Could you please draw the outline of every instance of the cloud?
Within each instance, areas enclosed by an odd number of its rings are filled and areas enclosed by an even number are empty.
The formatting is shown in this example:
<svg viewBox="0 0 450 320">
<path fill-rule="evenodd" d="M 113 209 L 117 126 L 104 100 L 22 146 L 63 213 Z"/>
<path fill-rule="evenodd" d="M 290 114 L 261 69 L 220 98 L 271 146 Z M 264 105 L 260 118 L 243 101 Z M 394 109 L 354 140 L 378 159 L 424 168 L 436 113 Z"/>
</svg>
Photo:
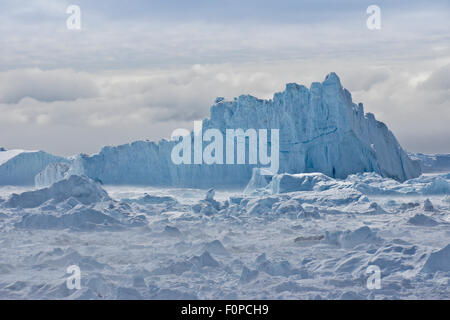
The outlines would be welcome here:
<svg viewBox="0 0 450 320">
<path fill-rule="evenodd" d="M 440 68 L 432 73 L 426 80 L 422 82 L 420 87 L 424 89 L 431 90 L 450 90 L 450 64 L 448 64 Z"/>
<path fill-rule="evenodd" d="M 158 5 L 161 1 L 145 4 L 138 2 L 120 4 L 116 1 L 107 5 L 102 1 L 81 2 L 82 31 L 69 31 L 66 27 L 67 14 L 60 8 L 47 10 L 55 17 L 49 18 L 37 11 L 35 18 L 27 23 L 7 16 L 2 17 L 0 47 L 3 51 L 0 57 L 0 70 L 36 67 L 43 69 L 58 69 L 65 68 L 90 71 L 101 70 L 134 69 L 205 64 L 265 62 L 295 59 L 330 58 L 352 59 L 364 56 L 370 65 L 371 61 L 395 57 L 400 60 L 412 61 L 419 59 L 444 56 L 449 54 L 447 24 L 450 17 L 450 10 L 432 5 L 416 8 L 412 4 L 394 7 L 387 3 L 382 6 L 382 29 L 378 31 L 369 31 L 366 26 L 366 8 L 355 1 L 343 5 L 327 1 L 322 5 L 291 0 L 283 5 L 273 1 L 266 1 L 267 7 L 259 5 L 252 9 L 251 5 L 236 1 L 228 2 L 229 6 L 220 11 L 222 5 L 210 4 L 207 11 L 196 11 L 197 4 L 185 1 L 177 8 L 176 3 Z M 190 7 L 189 11 L 204 15 L 188 15 L 177 18 L 157 14 L 172 11 L 185 14 L 180 8 Z M 18 10 L 24 6 L 10 4 L 14 9 Z M 214 12 L 220 18 L 214 19 L 208 14 Z M 3 12 L 9 12 L 8 5 Z M 429 50 L 433 47 L 443 50 Z"/>
<path fill-rule="evenodd" d="M 388 125 L 408 150 L 428 152 L 450 152 L 450 142 L 438 137 L 448 137 L 450 115 L 448 82 L 450 51 L 447 22 L 450 18 L 448 1 L 380 2 L 382 13 L 382 30 L 370 31 L 366 28 L 366 6 L 358 1 L 256 1 L 137 1 L 78 1 L 82 12 L 82 31 L 68 31 L 66 27 L 68 1 L 30 0 L 26 6 L 17 1 L 5 0 L 0 3 L 0 123 L 0 146 L 40 149 L 66 155 L 81 152 L 96 152 L 103 145 L 124 143 L 134 140 L 168 138 L 173 129 L 181 127 L 190 128 L 192 121 L 208 116 L 210 106 L 217 95 L 230 99 L 245 93 L 270 100 L 275 92 L 283 90 L 286 83 L 295 82 L 307 85 L 314 81 L 321 81 L 328 72 L 335 71 L 340 75 L 342 82 L 352 93 L 355 101 L 364 103 L 366 109 Z"/>
<path fill-rule="evenodd" d="M 369 91 L 374 86 L 387 80 L 391 75 L 387 68 L 380 69 L 376 68 L 371 70 L 350 75 L 346 80 L 347 85 L 351 86 L 352 90 L 360 91 L 358 90 Z"/>
<path fill-rule="evenodd" d="M 65 11 L 70 2 L 66 0 L 27 0 L 26 2 L 13 0 L 2 0 L 0 4 L 0 9 L 2 13 L 6 13 L 3 20 L 12 19 L 21 23 L 30 23 L 34 24 L 37 22 L 50 19 L 58 19 Z"/>
<path fill-rule="evenodd" d="M 335 71 L 340 75 L 342 84 L 352 92 L 354 102 L 363 102 L 366 110 L 375 114 L 378 119 L 385 122 L 398 138 L 402 145 L 411 151 L 434 152 L 445 152 L 450 149 L 450 142 L 438 137 L 448 137 L 450 133 L 448 126 L 450 119 L 450 96 L 448 90 L 439 90 L 439 94 L 422 89 L 423 82 L 413 83 L 409 80 L 429 73 L 429 87 L 434 82 L 439 89 L 442 82 L 432 80 L 442 74 L 446 67 L 436 67 L 435 61 L 418 63 L 414 67 L 380 65 L 364 66 L 364 60 L 344 62 L 326 59 L 317 61 L 289 61 L 264 64 L 208 64 L 179 68 L 135 70 L 119 70 L 103 72 L 82 73 L 83 80 L 98 90 L 94 96 L 74 99 L 39 99 L 26 97 L 15 103 L 0 103 L 0 144 L 10 148 L 18 147 L 43 149 L 60 154 L 70 155 L 80 152 L 97 152 L 102 145 L 124 143 L 136 140 L 168 138 L 175 128 L 191 129 L 193 121 L 208 117 L 210 107 L 217 96 L 222 96 L 229 100 L 242 94 L 249 94 L 270 100 L 275 92 L 282 91 L 288 82 L 298 82 L 307 86 L 314 81 L 322 81 L 328 72 Z M 52 70 L 52 77 L 58 78 L 76 74 L 72 71 L 62 70 Z M 57 86 L 46 86 L 47 96 L 54 96 L 60 92 Z M 0 73 L 0 78 L 5 78 L 10 72 Z M 38 71 L 45 74 L 50 71 Z"/>
<path fill-rule="evenodd" d="M 7 103 L 16 103 L 25 97 L 32 98 L 38 101 L 46 102 L 61 101 L 69 101 L 81 98 L 88 98 L 97 96 L 98 91 L 94 83 L 90 77 L 85 74 L 68 70 L 59 70 L 43 71 L 39 69 L 27 69 L 23 70 L 16 70 L 0 73 L 0 102 Z"/>
<path fill-rule="evenodd" d="M 355 99 L 363 101 L 367 109 L 375 113 L 377 119 L 384 121 L 394 133 L 404 147 L 410 151 L 429 153 L 450 153 L 450 142 L 447 138 L 450 134 L 450 129 L 448 125 L 450 121 L 450 90 L 445 88 L 444 82 L 446 65 L 436 65 L 435 61 L 422 62 L 409 66 L 392 66 L 389 77 L 385 80 L 373 86 L 367 90 L 353 91 Z"/>
</svg>

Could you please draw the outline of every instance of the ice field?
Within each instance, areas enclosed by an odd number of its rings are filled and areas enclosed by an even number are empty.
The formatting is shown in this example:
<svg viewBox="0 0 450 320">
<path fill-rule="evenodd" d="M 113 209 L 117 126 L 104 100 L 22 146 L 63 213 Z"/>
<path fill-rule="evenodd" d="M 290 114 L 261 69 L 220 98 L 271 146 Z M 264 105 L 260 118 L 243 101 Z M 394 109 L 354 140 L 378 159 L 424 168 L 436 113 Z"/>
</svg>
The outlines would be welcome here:
<svg viewBox="0 0 450 320">
<path fill-rule="evenodd" d="M 194 189 L 103 186 L 85 177 L 73 176 L 46 189 L 23 193 L 27 188 L 2 187 L 0 192 L 0 299 L 317 299 L 450 299 L 450 217 L 449 174 L 427 175 L 402 183 L 370 173 L 349 176 L 346 180 L 336 180 L 320 174 L 300 174 L 276 178 L 280 193 L 273 192 L 273 184 L 232 191 L 213 191 Z M 68 277 L 67 266 L 77 265 L 81 271 L 81 289 L 68 289 L 66 282 Z M 381 269 L 381 289 L 368 288 L 368 267 L 375 265 Z"/>
</svg>

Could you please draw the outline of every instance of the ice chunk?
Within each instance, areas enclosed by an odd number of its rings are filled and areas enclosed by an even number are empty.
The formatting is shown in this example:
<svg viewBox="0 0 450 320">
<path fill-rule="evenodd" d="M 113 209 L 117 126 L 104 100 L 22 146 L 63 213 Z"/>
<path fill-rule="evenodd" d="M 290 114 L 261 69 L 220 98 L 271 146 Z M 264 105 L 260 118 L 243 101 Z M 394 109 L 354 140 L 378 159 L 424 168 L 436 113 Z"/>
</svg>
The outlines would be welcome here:
<svg viewBox="0 0 450 320">
<path fill-rule="evenodd" d="M 423 214 L 416 214 L 416 215 L 409 219 L 408 222 L 409 223 L 418 226 L 429 226 L 429 227 L 438 225 L 439 223 L 435 220 L 434 219 Z"/>
<path fill-rule="evenodd" d="M 258 271 L 267 273 L 268 274 L 272 276 L 281 276 L 288 277 L 298 272 L 298 270 L 292 268 L 291 264 L 287 260 L 275 261 L 270 261 L 266 259 L 265 259 L 258 264 L 257 269 Z"/>
<path fill-rule="evenodd" d="M 207 215 L 212 215 L 216 213 L 221 209 L 221 205 L 218 201 L 214 200 L 214 196 L 215 192 L 213 188 L 206 192 L 205 200 L 201 200 L 196 204 L 192 206 L 192 208 L 193 212 L 197 213 L 201 213 Z"/>
<path fill-rule="evenodd" d="M 200 268 L 205 267 L 218 267 L 219 265 L 219 263 L 212 257 L 208 251 L 204 251 L 202 255 L 192 257 L 189 262 L 193 264 L 195 266 Z"/>
<path fill-rule="evenodd" d="M 449 194 L 450 192 L 450 184 L 447 180 L 442 177 L 436 177 L 429 183 L 425 185 L 421 191 L 421 193 L 426 194 Z"/>
<path fill-rule="evenodd" d="M 223 245 L 219 240 L 214 240 L 214 241 L 207 243 L 206 242 L 205 249 L 206 251 L 216 255 L 222 255 L 226 256 L 230 254 L 228 252 L 226 249 Z"/>
<path fill-rule="evenodd" d="M 335 184 L 334 179 L 331 178 L 321 173 L 308 173 L 304 174 L 282 174 L 273 176 L 272 180 L 268 187 L 273 193 L 285 193 L 297 191 L 320 191 L 328 189 Z"/>
<path fill-rule="evenodd" d="M 34 191 L 25 192 L 21 194 L 13 194 L 3 205 L 10 208 L 35 208 L 45 203 L 46 201 L 51 200 L 55 203 L 60 203 L 70 198 L 73 198 L 85 205 L 95 203 L 102 201 L 110 200 L 109 196 L 98 183 L 86 177 L 78 176 L 70 176 L 69 178 L 58 182 L 54 184 L 50 187 Z"/>
<path fill-rule="evenodd" d="M 194 213 L 200 213 L 205 215 L 210 216 L 217 213 L 219 208 L 215 203 L 212 203 L 208 201 L 203 200 L 198 203 L 192 206 L 192 209 Z"/>
<path fill-rule="evenodd" d="M 369 227 L 365 226 L 360 228 L 353 231 L 349 231 L 341 232 L 343 231 L 329 232 L 327 231 L 325 234 L 325 242 L 336 245 L 341 246 L 345 248 L 352 248 L 360 244 L 370 244 L 379 242 L 381 239 L 377 237 L 376 232 L 372 230 Z"/>
<path fill-rule="evenodd" d="M 257 278 L 259 273 L 258 270 L 251 270 L 245 266 L 244 265 L 240 278 L 239 283 L 241 284 L 245 284 L 250 282 L 256 279 Z"/>
<path fill-rule="evenodd" d="M 280 199 L 276 197 L 263 197 L 265 198 L 253 199 L 247 203 L 247 213 L 250 215 L 258 215 L 270 213 L 273 213 L 272 208 L 275 203 L 279 202 Z"/>
<path fill-rule="evenodd" d="M 373 202 L 371 203 L 370 203 L 368 211 L 365 213 L 370 214 L 384 214 L 389 213 L 383 209 L 378 203 L 374 202 Z"/>
<path fill-rule="evenodd" d="M 428 212 L 430 212 L 434 211 L 434 209 L 433 205 L 429 199 L 426 199 L 424 203 L 424 210 Z"/>
<path fill-rule="evenodd" d="M 291 199 L 289 200 L 285 200 L 280 202 L 279 206 L 277 207 L 276 212 L 280 214 L 292 213 L 296 213 L 298 214 L 302 212 L 304 210 L 302 206 L 298 200 Z"/>
<path fill-rule="evenodd" d="M 167 226 L 166 226 L 163 232 L 163 235 L 165 235 L 173 237 L 177 237 L 181 236 L 181 232 L 180 231 L 177 227 Z"/>
<path fill-rule="evenodd" d="M 272 176 L 266 175 L 261 174 L 261 169 L 259 168 L 253 168 L 252 175 L 252 176 L 244 191 L 244 194 L 251 194 L 256 191 L 264 189 L 269 184 L 272 179 Z"/>
<path fill-rule="evenodd" d="M 215 190 L 213 189 L 209 189 L 206 194 L 205 199 L 206 201 L 210 201 L 210 202 L 214 201 Z"/>
<path fill-rule="evenodd" d="M 449 243 L 446 247 L 438 251 L 432 253 L 429 257 L 424 266 L 422 270 L 425 272 L 432 273 L 439 271 L 446 272 L 450 272 L 450 245 Z"/>
</svg>

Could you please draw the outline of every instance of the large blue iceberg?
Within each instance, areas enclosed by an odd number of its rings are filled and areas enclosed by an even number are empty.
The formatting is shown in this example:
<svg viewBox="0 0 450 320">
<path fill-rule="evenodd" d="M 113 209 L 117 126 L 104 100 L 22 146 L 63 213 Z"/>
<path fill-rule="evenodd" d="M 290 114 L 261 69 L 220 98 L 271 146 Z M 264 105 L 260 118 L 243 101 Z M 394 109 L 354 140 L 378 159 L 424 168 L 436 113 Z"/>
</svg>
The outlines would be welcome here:
<svg viewBox="0 0 450 320">
<path fill-rule="evenodd" d="M 290 83 L 283 92 L 276 93 L 272 100 L 262 100 L 249 95 L 242 95 L 232 101 L 217 99 L 211 110 L 210 118 L 202 120 L 203 130 L 214 128 L 220 130 L 225 135 L 226 129 L 279 129 L 279 173 L 299 173 L 320 172 L 331 177 L 342 179 L 351 174 L 363 172 L 375 172 L 382 176 L 402 181 L 417 177 L 421 174 L 420 163 L 410 159 L 386 125 L 376 120 L 373 114 L 364 112 L 363 105 L 353 103 L 350 92 L 342 87 L 339 77 L 334 73 L 330 73 L 322 83 L 314 82 L 309 89 L 302 85 Z M 171 160 L 171 150 L 179 142 L 163 140 L 157 143 L 149 141 L 139 141 L 114 147 L 104 147 L 97 155 L 79 155 L 72 159 L 70 167 L 63 165 L 52 165 L 40 173 L 36 178 L 37 186 L 46 186 L 71 174 L 84 175 L 106 184 L 120 184 L 187 187 L 243 187 L 248 183 L 252 175 L 252 169 L 258 165 L 245 164 L 241 165 L 212 164 L 176 165 Z"/>
<path fill-rule="evenodd" d="M 386 125 L 376 120 L 373 114 L 364 112 L 363 105 L 353 103 L 350 92 L 342 87 L 339 77 L 334 73 L 330 73 L 322 83 L 314 82 L 309 89 L 302 85 L 287 83 L 285 91 L 275 94 L 272 100 L 262 100 L 249 95 L 243 95 L 231 101 L 217 99 L 216 104 L 211 107 L 210 119 L 203 120 L 203 129 L 216 128 L 225 134 L 225 129 L 280 129 L 280 172 L 292 173 L 321 172 L 333 178 L 344 178 L 351 174 L 361 172 L 376 172 L 382 176 L 402 181 L 420 176 L 420 164 L 410 159 Z M 105 147 L 97 154 L 91 156 L 83 155 L 76 157 L 69 172 L 86 175 L 107 184 L 137 184 L 161 186 L 206 187 L 245 186 L 251 178 L 253 165 L 204 165 L 176 165 L 172 163 L 170 153 L 176 142 L 163 140 L 158 143 L 146 141 L 140 141 L 115 147 Z"/>
</svg>

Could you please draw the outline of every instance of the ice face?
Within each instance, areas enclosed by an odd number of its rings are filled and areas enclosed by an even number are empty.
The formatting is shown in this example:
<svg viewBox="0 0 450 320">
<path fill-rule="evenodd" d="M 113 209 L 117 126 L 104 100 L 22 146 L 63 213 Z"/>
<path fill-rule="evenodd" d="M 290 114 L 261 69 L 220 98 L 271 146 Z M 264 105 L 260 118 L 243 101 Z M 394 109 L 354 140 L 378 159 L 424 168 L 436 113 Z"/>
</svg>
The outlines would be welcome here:
<svg viewBox="0 0 450 320">
<path fill-rule="evenodd" d="M 261 100 L 248 95 L 241 96 L 231 101 L 217 99 L 216 104 L 212 106 L 210 118 L 203 121 L 203 130 L 214 128 L 225 134 L 226 129 L 280 129 L 280 173 L 298 173 L 319 172 L 334 178 L 344 178 L 351 174 L 361 172 L 375 172 L 382 176 L 401 181 L 420 176 L 420 165 L 409 158 L 385 124 L 376 120 L 372 114 L 364 112 L 362 104 L 357 105 L 353 103 L 349 92 L 343 88 L 336 73 L 330 73 L 322 83 L 313 83 L 310 89 L 298 84 L 287 84 L 285 91 L 275 94 L 272 100 Z M 170 154 L 175 142 L 164 140 L 158 143 L 140 141 L 116 147 L 104 147 L 99 154 L 91 156 L 78 156 L 73 163 L 74 172 L 98 179 L 107 184 L 133 184 L 190 187 L 245 186 L 251 177 L 253 165 L 175 165 L 170 160 Z"/>
<path fill-rule="evenodd" d="M 50 186 L 54 183 L 58 181 L 62 180 L 69 175 L 70 169 L 70 165 L 67 163 L 51 163 L 35 177 L 35 186 L 38 188 L 44 188 Z"/>
</svg>

